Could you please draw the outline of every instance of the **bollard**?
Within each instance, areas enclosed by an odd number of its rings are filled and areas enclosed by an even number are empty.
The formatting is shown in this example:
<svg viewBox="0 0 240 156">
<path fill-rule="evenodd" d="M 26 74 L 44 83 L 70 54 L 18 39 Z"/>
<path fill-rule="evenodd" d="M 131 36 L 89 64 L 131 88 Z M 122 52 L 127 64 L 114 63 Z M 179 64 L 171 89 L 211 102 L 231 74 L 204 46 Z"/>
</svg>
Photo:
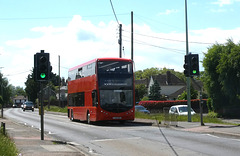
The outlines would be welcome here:
<svg viewBox="0 0 240 156">
<path fill-rule="evenodd" d="M 5 134 L 5 123 L 3 122 L 1 122 L 2 132 L 4 136 Z"/>
</svg>

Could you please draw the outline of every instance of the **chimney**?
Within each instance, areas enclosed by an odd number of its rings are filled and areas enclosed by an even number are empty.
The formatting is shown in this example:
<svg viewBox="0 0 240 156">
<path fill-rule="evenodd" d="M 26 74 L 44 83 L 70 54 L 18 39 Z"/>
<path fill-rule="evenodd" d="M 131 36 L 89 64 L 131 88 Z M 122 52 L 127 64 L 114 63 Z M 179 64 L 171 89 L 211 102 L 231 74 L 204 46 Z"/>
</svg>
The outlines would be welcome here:
<svg viewBox="0 0 240 156">
<path fill-rule="evenodd" d="M 168 71 L 166 73 L 166 84 L 169 85 L 171 84 L 171 73 L 172 72 Z"/>
</svg>

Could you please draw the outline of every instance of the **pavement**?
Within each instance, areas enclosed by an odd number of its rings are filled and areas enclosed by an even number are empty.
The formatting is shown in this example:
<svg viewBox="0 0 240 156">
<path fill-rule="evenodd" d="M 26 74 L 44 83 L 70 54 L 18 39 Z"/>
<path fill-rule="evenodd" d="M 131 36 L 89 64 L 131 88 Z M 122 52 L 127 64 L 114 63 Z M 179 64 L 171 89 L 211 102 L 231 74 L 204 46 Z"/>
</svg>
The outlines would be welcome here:
<svg viewBox="0 0 240 156">
<path fill-rule="evenodd" d="M 88 155 L 73 145 L 56 140 L 49 135 L 44 133 L 44 140 L 41 140 L 41 134 L 40 130 L 31 127 L 23 124 L 12 121 L 8 119 L 4 119 L 0 118 L 0 122 L 4 122 L 6 126 L 6 131 L 9 137 L 14 140 L 15 144 L 19 151 L 19 156 L 50 156 L 83 156 Z M 221 135 L 222 136 L 240 139 L 240 126 L 240 119 L 236 119 L 226 120 L 226 122 L 232 123 L 239 124 L 239 125 L 228 125 L 207 123 L 203 126 L 200 125 L 200 123 L 192 122 L 166 122 L 158 123 L 154 120 L 140 119 L 135 119 L 134 124 L 146 124 L 154 126 L 167 127 L 172 129 L 191 132 L 196 133 L 204 133 L 213 135 L 217 136 Z"/>
</svg>

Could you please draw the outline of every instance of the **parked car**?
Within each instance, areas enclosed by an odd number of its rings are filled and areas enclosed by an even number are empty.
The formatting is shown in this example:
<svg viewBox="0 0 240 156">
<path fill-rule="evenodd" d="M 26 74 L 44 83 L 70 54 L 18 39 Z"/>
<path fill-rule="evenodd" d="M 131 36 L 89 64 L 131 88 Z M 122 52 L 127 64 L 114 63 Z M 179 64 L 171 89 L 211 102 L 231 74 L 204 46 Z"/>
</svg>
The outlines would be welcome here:
<svg viewBox="0 0 240 156">
<path fill-rule="evenodd" d="M 31 110 L 34 111 L 34 106 L 33 102 L 30 101 L 26 101 L 25 103 L 24 101 L 23 108 L 22 107 L 23 111 L 27 110 Z"/>
<path fill-rule="evenodd" d="M 150 114 L 150 111 L 145 108 L 145 107 L 140 105 L 136 105 L 135 108 L 136 111 L 138 112 L 147 113 L 145 114 Z"/>
<path fill-rule="evenodd" d="M 184 115 L 188 115 L 188 106 L 186 105 L 174 105 L 176 106 L 172 106 L 169 111 L 169 114 Z M 191 115 L 192 115 L 196 114 L 194 110 L 191 108 Z"/>
</svg>

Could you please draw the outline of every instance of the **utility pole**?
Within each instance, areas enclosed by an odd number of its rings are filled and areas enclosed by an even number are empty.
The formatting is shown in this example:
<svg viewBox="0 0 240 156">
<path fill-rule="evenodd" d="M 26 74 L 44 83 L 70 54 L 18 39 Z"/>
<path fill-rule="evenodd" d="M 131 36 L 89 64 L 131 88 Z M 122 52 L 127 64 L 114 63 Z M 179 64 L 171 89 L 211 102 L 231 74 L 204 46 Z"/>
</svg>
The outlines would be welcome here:
<svg viewBox="0 0 240 156">
<path fill-rule="evenodd" d="M 187 96 L 188 112 L 188 122 L 191 122 L 191 99 L 190 84 L 190 78 L 188 75 L 187 80 Z M 187 12 L 187 0 L 185 0 L 185 14 L 186 30 L 186 55 L 190 54 L 189 53 L 188 42 L 188 27 Z"/>
<path fill-rule="evenodd" d="M 119 24 L 119 41 L 118 39 L 119 47 L 119 57 L 122 58 L 122 24 Z"/>
<path fill-rule="evenodd" d="M 4 105 L 3 94 L 3 73 L 1 79 L 2 79 L 1 82 L 1 90 L 2 102 L 1 113 L 1 117 L 3 120 L 3 109 Z M 0 69 L 2 68 L 4 67 L 0 67 Z"/>
<path fill-rule="evenodd" d="M 2 76 L 1 86 L 1 90 L 2 102 L 1 113 L 1 117 L 3 120 L 3 109 L 4 105 L 3 94 L 3 78 Z"/>
<path fill-rule="evenodd" d="M 61 107 L 60 94 L 60 86 L 61 82 L 60 71 L 60 54 L 58 57 L 59 66 L 58 64 L 58 68 L 59 72 L 58 70 L 59 76 L 59 107 Z"/>
<path fill-rule="evenodd" d="M 133 62 L 133 10 L 131 13 L 131 58 Z"/>
</svg>

